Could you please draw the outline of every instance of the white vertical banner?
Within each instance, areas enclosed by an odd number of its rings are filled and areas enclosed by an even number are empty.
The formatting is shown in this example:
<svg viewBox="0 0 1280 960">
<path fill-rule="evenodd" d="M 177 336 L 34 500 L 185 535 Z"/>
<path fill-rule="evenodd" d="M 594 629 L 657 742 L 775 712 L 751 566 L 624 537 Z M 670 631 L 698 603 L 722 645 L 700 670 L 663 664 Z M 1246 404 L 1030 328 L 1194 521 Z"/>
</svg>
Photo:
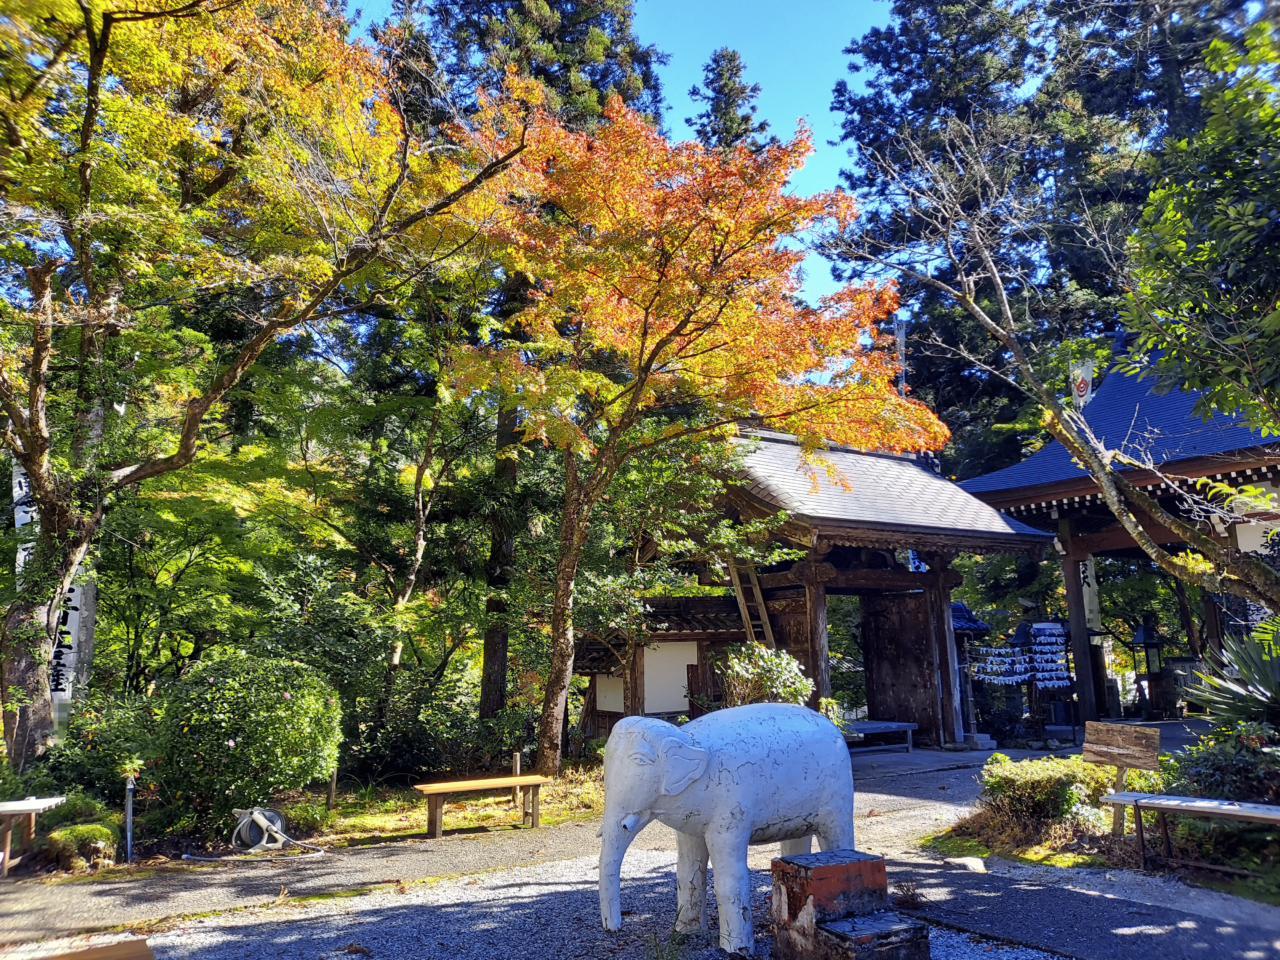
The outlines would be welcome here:
<svg viewBox="0 0 1280 960">
<path fill-rule="evenodd" d="M 1102 623 L 1100 609 L 1100 599 L 1094 559 L 1091 555 L 1081 566 L 1081 580 L 1086 616 L 1086 623 L 1090 630 L 1102 631 Z"/>
<path fill-rule="evenodd" d="M 89 625 L 82 622 L 85 594 L 92 587 L 78 582 L 83 577 L 83 565 L 78 565 L 73 582 L 61 604 L 49 670 L 50 694 L 56 722 L 60 727 L 69 712 L 74 699 L 76 671 L 82 636 L 82 628 Z M 39 514 L 32 498 L 29 478 L 24 468 L 14 458 L 12 462 L 13 474 L 13 497 L 15 526 L 20 533 L 15 565 L 16 578 L 20 581 L 22 571 L 34 549 L 33 537 L 23 537 L 24 528 L 34 525 L 38 528 Z"/>
</svg>

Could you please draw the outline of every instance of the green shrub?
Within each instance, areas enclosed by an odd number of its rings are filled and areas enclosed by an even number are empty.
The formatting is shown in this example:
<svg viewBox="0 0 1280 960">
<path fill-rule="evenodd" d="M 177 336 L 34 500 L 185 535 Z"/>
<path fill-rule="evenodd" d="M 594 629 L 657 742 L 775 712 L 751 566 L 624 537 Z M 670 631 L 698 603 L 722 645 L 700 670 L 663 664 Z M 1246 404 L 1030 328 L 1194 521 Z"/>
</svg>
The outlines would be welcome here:
<svg viewBox="0 0 1280 960">
<path fill-rule="evenodd" d="M 354 730 L 348 745 L 351 772 L 362 780 L 394 780 L 402 782 L 430 777 L 458 776 L 481 771 L 510 771 L 511 755 L 536 741 L 537 707 L 513 704 L 493 718 L 481 720 L 478 715 L 480 672 L 478 663 L 466 664 L 456 661 L 436 684 L 424 682 L 427 671 L 398 671 L 385 722 L 379 729 Z M 381 668 L 371 691 L 355 703 L 356 710 L 371 710 L 382 690 Z"/>
<path fill-rule="evenodd" d="M 120 837 L 118 829 L 111 823 L 96 822 L 62 827 L 50 833 L 45 840 L 45 849 L 57 862 L 62 869 L 71 871 L 82 869 L 97 859 L 114 861 Z"/>
<path fill-rule="evenodd" d="M 1170 794 L 1257 803 L 1280 804 L 1280 729 L 1261 723 L 1235 723 L 1221 726 L 1201 738 L 1199 742 L 1171 760 L 1167 790 Z"/>
<path fill-rule="evenodd" d="M 50 752 L 46 764 L 50 776 L 65 790 L 78 788 L 112 804 L 123 804 L 125 794 L 124 767 L 142 765 L 152 760 L 158 751 L 160 721 L 163 703 L 158 698 L 134 697 L 114 698 L 96 697 L 80 704 L 70 720 L 66 734 Z M 148 769 L 147 777 L 154 780 L 154 770 Z"/>
<path fill-rule="evenodd" d="M 727 648 L 725 659 L 716 667 L 724 692 L 724 706 L 730 707 L 753 703 L 767 702 L 806 704 L 813 693 L 814 682 L 805 677 L 799 662 L 785 651 L 769 648 L 759 643 L 734 644 Z"/>
<path fill-rule="evenodd" d="M 281 805 L 279 809 L 286 819 L 287 826 L 292 836 L 316 832 L 330 826 L 338 820 L 338 811 L 329 809 L 324 802 L 312 800 L 301 800 Z"/>
<path fill-rule="evenodd" d="M 99 799 L 78 789 L 69 790 L 64 803 L 40 815 L 37 826 L 40 831 L 51 831 L 69 824 L 81 824 L 109 820 L 114 814 Z"/>
<path fill-rule="evenodd" d="M 983 768 L 980 777 L 985 805 L 994 814 L 1019 821 L 1039 823 L 1061 822 L 1071 818 L 1081 805 L 1097 806 L 1114 782 L 1114 771 L 1109 767 L 1086 763 L 1078 756 L 1015 761 L 997 752 Z"/>
<path fill-rule="evenodd" d="M 200 817 L 211 818 L 202 824 L 208 832 L 217 832 L 232 809 L 268 803 L 275 792 L 297 788 L 330 775 L 336 765 L 340 734 L 340 710 L 336 693 L 315 670 L 301 663 L 239 656 L 198 664 L 171 693 L 162 724 L 164 782 L 172 797 Z"/>
<path fill-rule="evenodd" d="M 1280 619 L 1273 619 L 1258 626 L 1253 637 L 1239 640 L 1228 636 L 1223 639 L 1222 655 L 1227 667 L 1232 668 L 1235 677 L 1215 672 L 1198 675 L 1203 683 L 1187 690 L 1187 698 L 1209 710 L 1211 714 L 1220 720 L 1231 722 L 1260 722 L 1280 727 L 1280 652 L 1276 649 L 1280 638 Z"/>
</svg>

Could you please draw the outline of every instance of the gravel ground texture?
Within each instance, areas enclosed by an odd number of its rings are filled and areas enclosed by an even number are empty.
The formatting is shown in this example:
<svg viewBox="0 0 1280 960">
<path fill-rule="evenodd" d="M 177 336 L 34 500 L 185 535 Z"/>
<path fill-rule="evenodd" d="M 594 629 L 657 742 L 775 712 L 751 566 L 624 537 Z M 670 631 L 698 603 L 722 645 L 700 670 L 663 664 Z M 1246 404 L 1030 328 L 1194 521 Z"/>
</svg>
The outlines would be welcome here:
<svg viewBox="0 0 1280 960">
<path fill-rule="evenodd" d="M 183 921 L 149 939 L 158 960 L 244 960 L 268 957 L 342 960 L 363 954 L 382 960 L 544 960 L 548 958 L 609 958 L 613 960 L 646 960 L 670 944 L 673 856 L 667 851 L 639 850 L 629 854 L 625 863 L 623 892 L 624 928 L 614 935 L 600 930 L 593 858 L 578 858 L 410 887 L 404 894 L 388 892 L 274 908 L 256 908 L 212 918 Z M 942 928 L 931 929 L 932 960 L 1048 960 L 1050 954 L 1027 948 L 1018 948 Z M 682 944 L 681 960 L 723 959 L 711 933 L 693 935 Z M 753 871 L 753 907 L 758 931 L 766 927 L 770 881 L 766 870 Z M 4 955 L 15 960 L 37 960 L 72 945 L 63 941 L 21 947 Z M 81 942 L 98 945 L 129 938 L 115 934 Z M 770 939 L 763 935 L 756 944 L 759 955 L 767 955 Z"/>
</svg>

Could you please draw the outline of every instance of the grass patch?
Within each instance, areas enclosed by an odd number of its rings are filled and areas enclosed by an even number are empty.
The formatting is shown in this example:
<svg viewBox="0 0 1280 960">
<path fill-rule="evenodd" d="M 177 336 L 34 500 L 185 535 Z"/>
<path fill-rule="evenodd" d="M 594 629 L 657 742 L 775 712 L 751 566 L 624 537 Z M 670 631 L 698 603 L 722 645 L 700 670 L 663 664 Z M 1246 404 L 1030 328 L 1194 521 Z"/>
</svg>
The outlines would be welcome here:
<svg viewBox="0 0 1280 960">
<path fill-rule="evenodd" d="M 1196 885 L 1268 905 L 1280 907 L 1280 885 L 1274 880 L 1251 878 L 1234 878 L 1223 880 L 1208 878 L 1199 878 L 1194 881 Z"/>
<path fill-rule="evenodd" d="M 334 810 L 325 810 L 325 789 L 293 792 L 277 804 L 288 819 L 290 836 L 330 845 L 351 845 L 423 834 L 428 830 L 428 798 L 409 787 L 367 786 L 339 792 Z M 543 827 L 595 818 L 603 812 L 604 800 L 602 764 L 567 769 L 561 777 L 540 789 L 540 814 Z M 524 819 L 519 805 L 512 805 L 510 792 L 491 792 L 449 795 L 443 814 L 445 831 L 518 829 Z"/>
<path fill-rule="evenodd" d="M 993 855 L 993 851 L 979 840 L 971 835 L 955 832 L 953 828 L 948 829 L 924 838 L 921 843 L 927 848 L 948 857 L 977 857 L 984 858 Z"/>
</svg>

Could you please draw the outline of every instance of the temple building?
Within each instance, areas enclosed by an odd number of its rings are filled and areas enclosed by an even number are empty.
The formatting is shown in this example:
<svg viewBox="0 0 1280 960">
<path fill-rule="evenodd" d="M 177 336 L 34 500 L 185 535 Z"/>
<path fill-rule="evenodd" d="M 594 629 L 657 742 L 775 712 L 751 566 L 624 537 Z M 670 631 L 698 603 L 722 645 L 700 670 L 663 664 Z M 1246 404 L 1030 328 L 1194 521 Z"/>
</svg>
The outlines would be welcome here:
<svg viewBox="0 0 1280 960">
<path fill-rule="evenodd" d="M 959 553 L 1023 553 L 1042 557 L 1054 537 L 988 505 L 912 458 L 833 448 L 819 454 L 833 470 L 807 463 L 793 437 L 760 432 L 743 461 L 743 472 L 724 507 L 731 517 L 756 518 L 787 513 L 776 535 L 786 546 L 805 551 L 802 559 L 763 568 L 734 567 L 726 581 L 703 580 L 728 589 L 725 596 L 651 599 L 646 615 L 653 626 L 643 645 L 628 644 L 625 636 L 583 637 L 574 670 L 591 678 L 583 717 L 587 736 L 604 736 L 623 714 L 696 715 L 699 698 L 716 699 L 718 678 L 710 666 L 718 649 L 752 639 L 792 654 L 815 683 L 815 699 L 831 695 L 827 621 L 827 597 L 849 595 L 859 596 L 869 718 L 916 724 L 915 741 L 940 746 L 975 736 L 962 650 L 957 644 L 950 593 L 961 579 L 949 566 Z"/>
<path fill-rule="evenodd" d="M 1054 547 L 1063 558 L 1076 696 L 1082 720 L 1116 714 L 1115 697 L 1108 704 L 1106 668 L 1102 654 L 1102 629 L 1092 557 L 1097 556 L 1145 556 L 1105 504 L 1091 476 L 1054 440 L 1020 463 L 961 483 L 960 487 L 1011 520 L 1054 536 Z M 1199 394 L 1185 390 L 1156 393 L 1154 380 L 1111 371 L 1082 412 L 1093 434 L 1112 448 L 1119 448 L 1152 469 L 1127 469 L 1127 476 L 1171 513 L 1190 520 L 1182 490 L 1194 491 L 1196 480 L 1207 479 L 1235 486 L 1250 484 L 1275 492 L 1280 474 L 1280 450 L 1237 418 L 1215 413 L 1205 420 L 1194 409 Z M 1205 531 L 1240 550 L 1262 553 L 1273 548 L 1267 534 L 1277 526 L 1272 516 L 1239 516 L 1231 523 L 1218 519 L 1200 525 Z M 1219 643 L 1224 629 L 1246 628 L 1253 613 L 1237 598 L 1207 598 L 1203 615 L 1209 644 Z M 1176 549 L 1181 539 L 1152 518 L 1135 513 L 1144 528 L 1161 545 Z"/>
</svg>

